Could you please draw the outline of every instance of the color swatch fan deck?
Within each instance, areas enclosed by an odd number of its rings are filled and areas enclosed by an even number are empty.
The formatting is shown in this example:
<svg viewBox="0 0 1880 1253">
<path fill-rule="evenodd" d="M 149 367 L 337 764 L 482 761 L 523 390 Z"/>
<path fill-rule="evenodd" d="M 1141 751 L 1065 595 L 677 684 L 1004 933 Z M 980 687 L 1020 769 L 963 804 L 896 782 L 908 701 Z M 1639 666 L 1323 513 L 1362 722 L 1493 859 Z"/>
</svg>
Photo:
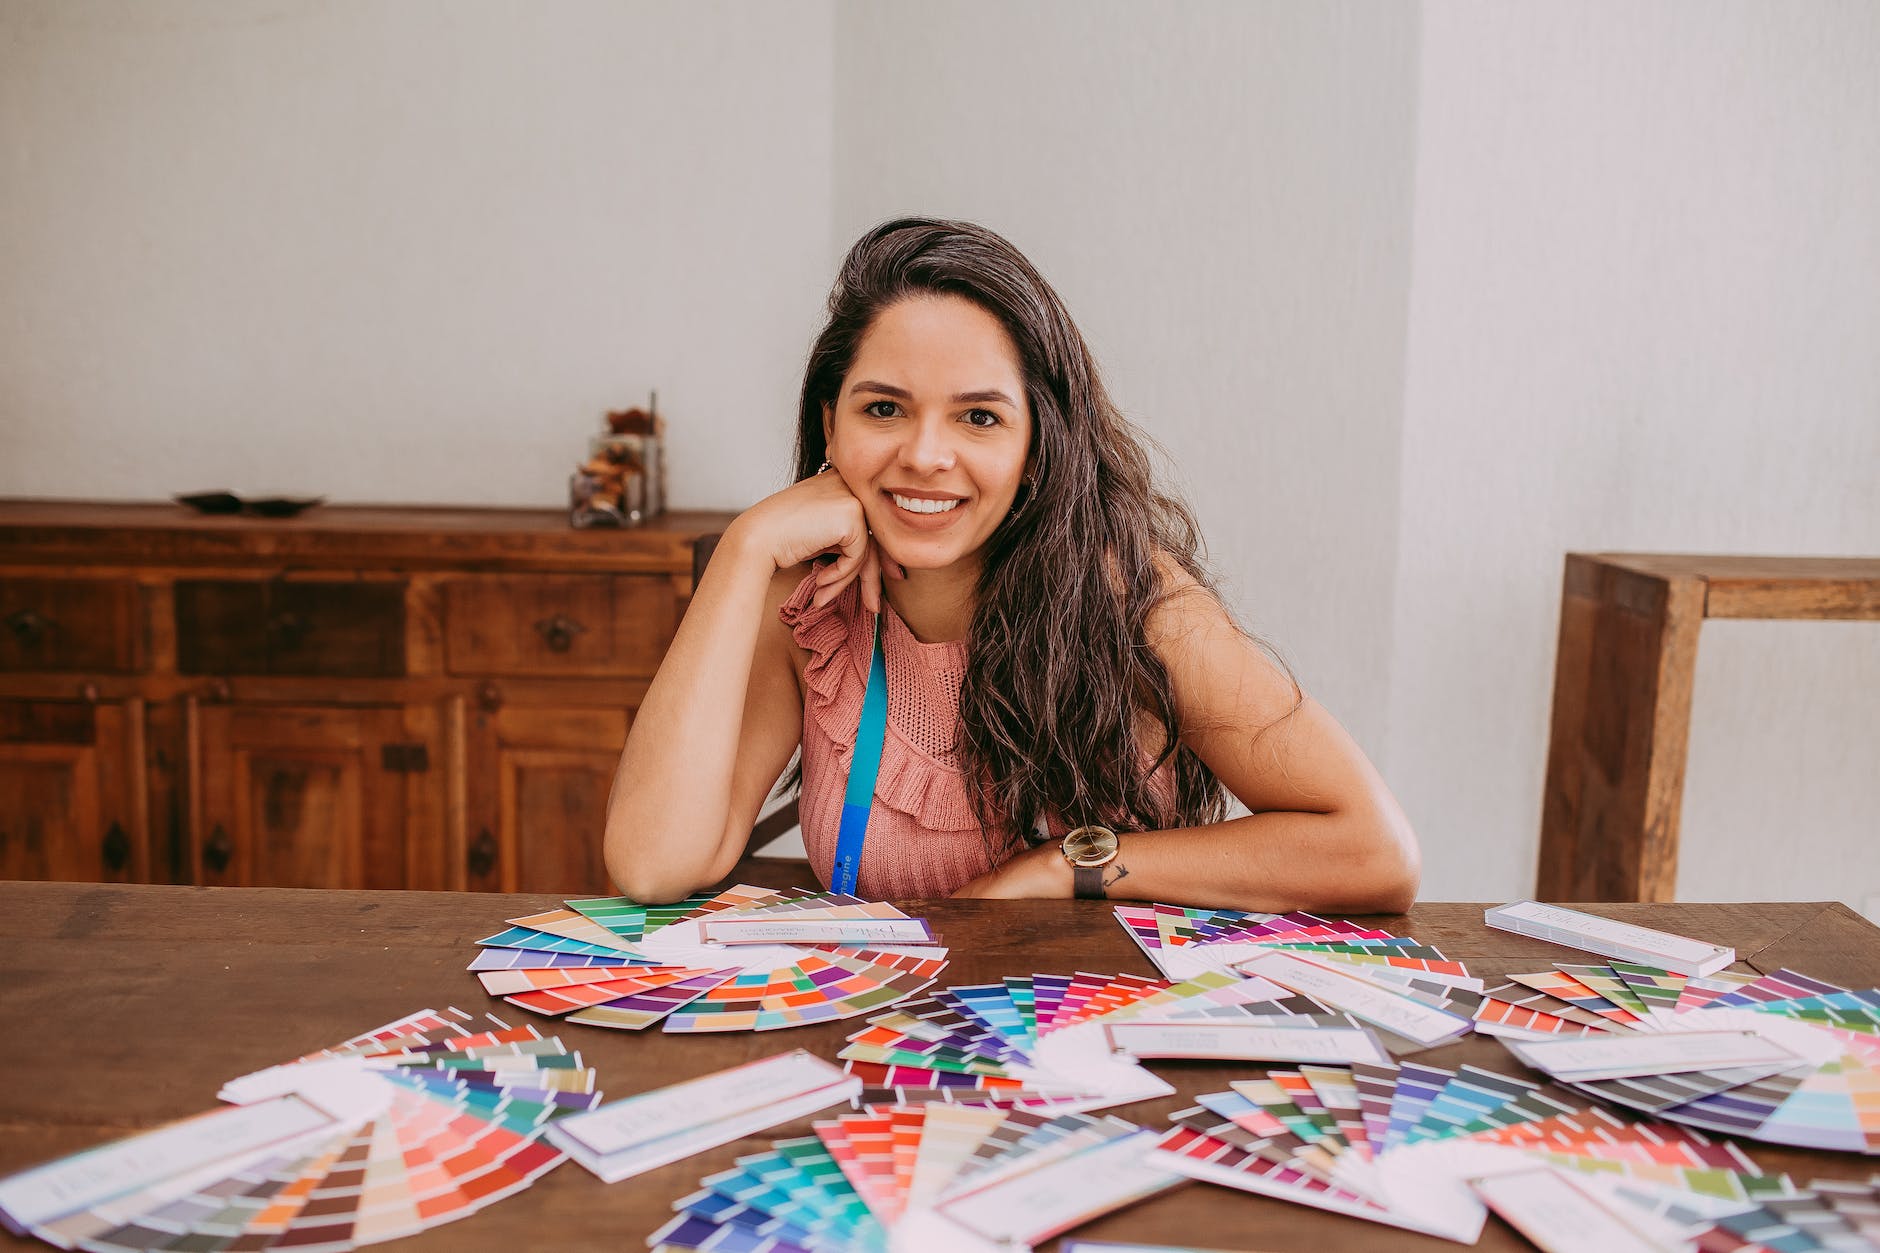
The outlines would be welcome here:
<svg viewBox="0 0 1880 1253">
<path fill-rule="evenodd" d="M 38 1236 L 62 1248 L 231 1250 L 244 1249 L 341 1250 L 410 1235 L 467 1215 L 522 1188 L 564 1159 L 541 1135 L 554 1119 L 598 1104 L 593 1071 L 557 1040 L 492 1019 L 478 1027 L 463 1012 L 423 1010 L 315 1054 L 232 1081 L 219 1094 L 230 1106 L 64 1158 L 0 1181 L 0 1208 L 10 1229 Z"/>
<path fill-rule="evenodd" d="M 1849 990 L 1786 969 L 1763 975 L 1723 972 L 1690 978 L 1654 968 L 1617 963 L 1609 965 L 1563 964 L 1549 971 L 1512 976 L 1509 984 L 1491 991 L 1483 1005 L 1499 1019 L 1492 1029 L 1520 1059 L 1573 1088 L 1653 1116 L 1735 1136 L 1811 1148 L 1880 1154 L 1880 989 Z"/>
<path fill-rule="evenodd" d="M 1182 1176 L 1147 1162 L 1157 1134 L 1115 1117 L 975 1108 L 936 1103 L 893 1107 L 814 1123 L 815 1136 L 774 1142 L 768 1151 L 739 1158 L 734 1168 L 704 1178 L 701 1190 L 676 1203 L 677 1216 L 647 1240 L 655 1250 L 743 1250 L 752 1253 L 886 1253 L 890 1248 L 945 1250 L 949 1253 L 1011 1253 L 1182 1182 Z"/>
<path fill-rule="evenodd" d="M 1328 920 L 1302 911 L 1281 915 L 1242 911 L 1150 904 L 1115 906 L 1117 920 L 1150 960 L 1170 979 L 1184 979 L 1206 970 L 1226 971 L 1276 948 L 1293 952 L 1373 978 L 1401 980 L 1414 979 L 1478 992 L 1482 986 L 1459 962 L 1450 960 L 1433 946 L 1343 920 Z"/>
<path fill-rule="evenodd" d="M 882 1008 L 930 985 L 946 964 L 946 952 L 926 924 L 888 905 L 840 894 L 740 887 L 663 906 L 644 906 L 623 898 L 573 899 L 564 908 L 508 920 L 508 928 L 479 942 L 483 947 L 470 967 L 488 992 L 536 1013 L 589 1025 L 635 1030 L 661 1023 L 667 1032 L 770 1030 L 850 1017 Z"/>
<path fill-rule="evenodd" d="M 1785 1176 L 1768 1177 L 1737 1147 L 1667 1124 L 1631 1124 L 1598 1110 L 1577 1110 L 1550 1098 L 1533 1083 L 1470 1065 L 1454 1070 L 1409 1063 L 1398 1066 L 1313 1067 L 1269 1071 L 1265 1078 L 1235 1082 L 1230 1091 L 1203 1095 L 1196 1106 L 1171 1116 L 1175 1126 L 1160 1142 L 1155 1162 L 1198 1179 L 1467 1244 L 1478 1239 L 1487 1212 L 1471 1181 L 1549 1166 L 1597 1181 L 1593 1186 L 1629 1188 L 1628 1203 L 1646 1209 L 1676 1203 L 1687 1223 L 1749 1209 L 1796 1191 Z"/>
<path fill-rule="evenodd" d="M 1008 977 L 1000 983 L 949 987 L 874 1017 L 837 1054 L 864 1085 L 861 1102 L 870 1106 L 942 1101 L 979 1107 L 1089 1110 L 1167 1095 L 1174 1089 L 1142 1067 L 1120 1042 L 1139 1026 L 1152 1035 L 1178 1040 L 1194 1028 L 1210 1042 L 1231 1036 L 1234 1027 L 1265 1028 L 1254 1033 L 1272 1057 L 1314 1056 L 1329 1043 L 1360 1044 L 1366 1056 L 1387 1056 L 1365 1024 L 1267 980 L 1211 971 L 1177 984 L 1130 974 L 1040 974 Z M 1175 1049 L 1142 1054 L 1155 1057 L 1212 1055 Z"/>
</svg>

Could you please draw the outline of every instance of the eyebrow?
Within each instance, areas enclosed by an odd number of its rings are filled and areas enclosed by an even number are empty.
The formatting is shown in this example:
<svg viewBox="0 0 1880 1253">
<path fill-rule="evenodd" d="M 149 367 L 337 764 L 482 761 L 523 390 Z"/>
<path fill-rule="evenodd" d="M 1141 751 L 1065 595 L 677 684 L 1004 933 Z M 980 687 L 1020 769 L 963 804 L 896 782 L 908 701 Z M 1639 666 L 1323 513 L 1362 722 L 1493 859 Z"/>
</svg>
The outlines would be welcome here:
<svg viewBox="0 0 1880 1253">
<path fill-rule="evenodd" d="M 1004 393 L 996 389 L 984 389 L 955 394 L 952 398 L 953 403 L 1002 403 L 1016 409 L 1018 404 Z M 858 392 L 865 391 L 878 393 L 902 400 L 912 400 L 912 392 L 880 381 L 866 380 L 854 384 L 851 390 Z"/>
</svg>

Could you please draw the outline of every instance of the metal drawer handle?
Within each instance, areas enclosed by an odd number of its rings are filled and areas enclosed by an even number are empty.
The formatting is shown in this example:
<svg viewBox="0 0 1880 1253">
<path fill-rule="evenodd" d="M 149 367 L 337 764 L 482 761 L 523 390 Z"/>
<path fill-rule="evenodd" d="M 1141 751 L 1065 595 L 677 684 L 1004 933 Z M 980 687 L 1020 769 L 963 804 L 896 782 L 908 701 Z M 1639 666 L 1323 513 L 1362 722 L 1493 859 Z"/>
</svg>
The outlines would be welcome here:
<svg viewBox="0 0 1880 1253">
<path fill-rule="evenodd" d="M 537 621 L 534 626 L 552 652 L 563 653 L 569 651 L 576 636 L 588 630 L 582 623 L 557 613 L 554 617 Z"/>
<path fill-rule="evenodd" d="M 283 611 L 270 619 L 269 628 L 282 647 L 291 649 L 299 646 L 304 640 L 309 628 L 309 623 L 299 615 L 292 612 Z"/>
<path fill-rule="evenodd" d="M 123 871 L 129 861 L 131 850 L 130 839 L 119 823 L 113 822 L 108 829 L 102 843 L 102 852 L 104 864 L 107 870 L 114 873 Z"/>
<path fill-rule="evenodd" d="M 203 863 L 213 872 L 219 874 L 225 871 L 231 860 L 233 851 L 232 842 L 222 824 L 217 823 L 214 827 L 209 841 L 205 844 L 202 854 Z"/>
<path fill-rule="evenodd" d="M 467 867 L 472 877 L 481 879 L 491 873 L 496 863 L 499 847 L 489 828 L 483 828 L 468 850 Z"/>
<path fill-rule="evenodd" d="M 31 609 L 22 609 L 8 615 L 5 621 L 7 626 L 17 641 L 24 647 L 34 647 L 41 643 L 53 623 Z"/>
</svg>

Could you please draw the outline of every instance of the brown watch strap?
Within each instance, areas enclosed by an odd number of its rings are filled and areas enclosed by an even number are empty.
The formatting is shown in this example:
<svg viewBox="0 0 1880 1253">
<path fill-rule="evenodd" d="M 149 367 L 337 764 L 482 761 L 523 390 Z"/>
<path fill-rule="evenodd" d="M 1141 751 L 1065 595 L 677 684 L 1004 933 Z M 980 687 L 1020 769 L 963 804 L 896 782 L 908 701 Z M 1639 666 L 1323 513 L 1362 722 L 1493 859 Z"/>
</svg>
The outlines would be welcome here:
<svg viewBox="0 0 1880 1253">
<path fill-rule="evenodd" d="M 1077 866 L 1073 865 L 1074 896 L 1078 899 L 1107 899 L 1103 883 L 1103 866 Z"/>
</svg>

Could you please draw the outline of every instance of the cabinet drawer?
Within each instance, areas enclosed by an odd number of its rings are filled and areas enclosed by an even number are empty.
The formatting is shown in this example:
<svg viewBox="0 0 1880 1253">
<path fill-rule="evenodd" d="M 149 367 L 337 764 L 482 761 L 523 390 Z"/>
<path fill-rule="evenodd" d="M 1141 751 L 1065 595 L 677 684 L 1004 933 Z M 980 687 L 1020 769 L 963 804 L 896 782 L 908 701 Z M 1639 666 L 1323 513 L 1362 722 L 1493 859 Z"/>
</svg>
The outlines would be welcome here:
<svg viewBox="0 0 1880 1253">
<path fill-rule="evenodd" d="M 404 674 L 405 592 L 403 583 L 184 580 L 175 586 L 178 669 L 183 674 L 265 674 L 286 676 L 395 677 Z"/>
<path fill-rule="evenodd" d="M 455 580 L 444 586 L 446 668 L 454 674 L 651 676 L 677 628 L 677 599 L 670 579 L 663 576 L 631 575 L 624 576 L 530 577 Z"/>
<path fill-rule="evenodd" d="M 30 671 L 128 673 L 138 669 L 139 603 L 137 584 L 126 580 L 82 579 L 14 579 L 0 579 L 0 672 Z"/>
</svg>

